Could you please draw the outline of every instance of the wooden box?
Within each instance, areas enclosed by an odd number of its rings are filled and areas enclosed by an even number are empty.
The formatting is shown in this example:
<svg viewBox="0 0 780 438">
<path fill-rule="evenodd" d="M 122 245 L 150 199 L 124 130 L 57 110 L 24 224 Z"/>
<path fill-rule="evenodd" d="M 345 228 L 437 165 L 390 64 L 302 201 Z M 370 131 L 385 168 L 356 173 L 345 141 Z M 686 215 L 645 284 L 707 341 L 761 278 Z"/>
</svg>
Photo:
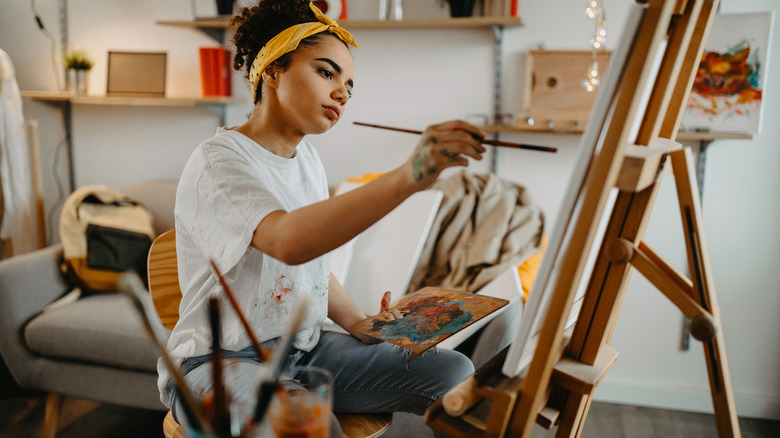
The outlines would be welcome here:
<svg viewBox="0 0 780 438">
<path fill-rule="evenodd" d="M 579 132 L 583 130 L 596 96 L 598 88 L 589 93 L 582 85 L 586 79 L 593 53 L 588 50 L 579 51 L 571 50 L 530 50 L 527 55 L 523 101 L 523 112 L 516 122 L 518 126 L 529 129 L 552 130 L 561 129 Z M 598 68 L 598 77 L 602 79 L 612 52 L 600 50 L 597 54 Z"/>
</svg>

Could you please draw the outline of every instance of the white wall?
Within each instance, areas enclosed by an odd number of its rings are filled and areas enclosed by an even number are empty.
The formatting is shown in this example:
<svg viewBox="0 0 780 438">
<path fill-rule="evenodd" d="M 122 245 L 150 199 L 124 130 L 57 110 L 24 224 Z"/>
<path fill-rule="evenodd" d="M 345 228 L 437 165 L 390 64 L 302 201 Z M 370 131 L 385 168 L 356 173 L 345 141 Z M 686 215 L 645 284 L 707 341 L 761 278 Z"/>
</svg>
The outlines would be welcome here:
<svg viewBox="0 0 780 438">
<path fill-rule="evenodd" d="M 725 140 L 712 143 L 707 156 L 704 203 L 704 218 L 739 415 L 780 418 L 780 318 L 780 290 L 775 264 L 780 258 L 780 232 L 775 223 L 780 214 L 780 174 L 774 169 L 780 158 L 777 145 L 780 104 L 774 85 L 780 81 L 780 56 L 770 56 L 763 131 L 751 141 Z M 491 30 L 355 30 L 354 35 L 363 48 L 353 51 L 356 61 L 355 93 L 342 122 L 328 133 L 310 139 L 318 146 L 333 186 L 347 176 L 390 169 L 404 161 L 414 146 L 414 136 L 353 126 L 355 120 L 420 129 L 431 123 L 472 114 L 492 112 L 494 39 Z M 73 109 L 73 141 L 77 186 L 101 182 L 120 188 L 139 181 L 158 178 L 176 179 L 190 151 L 216 128 L 219 115 L 202 108 L 111 107 L 76 105 Z M 690 351 L 678 350 L 682 319 L 678 311 L 639 275 L 633 276 L 612 343 L 621 351 L 619 361 L 596 392 L 596 399 L 711 412 L 708 382 L 701 347 L 694 340 Z M 196 48 L 216 43 L 198 31 L 158 25 L 154 21 L 193 19 L 189 0 L 68 1 L 70 44 L 88 50 L 97 60 L 88 90 L 92 94 L 104 93 L 107 50 L 168 51 L 168 96 L 191 96 L 200 93 Z M 584 0 L 529 0 L 519 2 L 524 27 L 505 30 L 503 56 L 503 111 L 518 112 L 522 109 L 523 60 L 526 51 L 541 44 L 550 49 L 586 49 L 594 25 L 584 16 Z M 526 185 L 545 211 L 551 227 L 576 155 L 577 135 L 505 135 L 504 139 L 559 146 L 558 155 L 516 150 L 499 150 L 497 174 Z M 35 24 L 29 2 L 2 0 L 0 15 L 0 45 L 15 61 L 20 88 L 28 90 L 56 90 L 57 86 L 50 60 L 51 43 Z M 47 207 L 56 221 L 59 180 L 68 183 L 61 143 L 64 133 L 58 108 L 25 99 L 25 116 L 40 120 Z M 665 182 L 645 239 L 683 272 L 685 256 L 673 182 Z M 608 22 L 608 48 L 613 48 L 629 1 L 605 0 Z M 47 28 L 59 42 L 58 4 L 63 0 L 36 0 L 35 5 Z M 778 10 L 775 0 L 725 0 L 721 12 Z M 234 95 L 245 97 L 248 103 L 227 108 L 227 125 L 240 124 L 249 110 L 247 89 L 238 73 L 234 77 Z M 446 16 L 433 0 L 405 0 L 406 17 Z M 351 18 L 373 18 L 376 13 L 373 1 L 351 0 Z M 196 0 L 197 17 L 215 14 L 212 1 Z M 471 166 L 474 171 L 487 171 L 489 159 Z M 779 32 L 773 32 L 772 50 L 780 50 Z M 55 229 L 49 241 L 58 240 Z"/>
</svg>

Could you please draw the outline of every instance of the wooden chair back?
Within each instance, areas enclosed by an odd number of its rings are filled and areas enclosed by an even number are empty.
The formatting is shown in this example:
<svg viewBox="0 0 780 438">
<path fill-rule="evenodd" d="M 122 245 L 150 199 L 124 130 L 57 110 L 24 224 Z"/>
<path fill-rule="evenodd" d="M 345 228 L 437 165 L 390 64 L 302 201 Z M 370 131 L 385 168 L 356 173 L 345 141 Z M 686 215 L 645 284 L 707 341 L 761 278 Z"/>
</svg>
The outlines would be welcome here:
<svg viewBox="0 0 780 438">
<path fill-rule="evenodd" d="M 175 230 L 170 230 L 163 233 L 154 240 L 149 252 L 147 266 L 149 290 L 156 310 L 164 327 L 170 330 L 174 327 L 179 318 L 179 306 L 182 296 L 179 284 L 177 260 L 175 242 Z"/>
</svg>

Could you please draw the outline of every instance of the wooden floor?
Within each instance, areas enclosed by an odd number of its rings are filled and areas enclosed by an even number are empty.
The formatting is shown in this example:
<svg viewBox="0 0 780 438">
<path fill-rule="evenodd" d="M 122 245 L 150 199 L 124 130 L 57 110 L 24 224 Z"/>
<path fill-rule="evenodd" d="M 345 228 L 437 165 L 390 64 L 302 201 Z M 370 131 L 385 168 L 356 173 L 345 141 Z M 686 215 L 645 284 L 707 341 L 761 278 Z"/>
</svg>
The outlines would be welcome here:
<svg viewBox="0 0 780 438">
<path fill-rule="evenodd" d="M 714 419 L 712 415 L 680 411 L 635 406 L 604 403 L 593 403 L 588 415 L 581 438 L 645 438 L 678 437 L 682 438 L 717 437 Z M 772 421 L 740 418 L 740 428 L 743 438 L 759 438 L 780 437 L 780 421 Z M 553 437 L 555 431 L 546 431 L 540 428 L 532 433 L 532 438 Z"/>
<path fill-rule="evenodd" d="M 639 438 L 651 437 L 666 438 L 684 438 L 717 437 L 712 415 L 603 403 L 593 403 L 583 434 L 583 438 L 620 438 L 624 437 Z M 104 405 L 81 400 L 66 399 L 58 438 L 95 438 L 110 437 L 115 438 L 162 437 L 162 423 L 165 413 Z M 0 399 L 0 438 L 23 438 L 39 436 L 44 414 L 45 399 L 40 396 L 27 396 Z M 383 438 L 430 438 L 434 435 L 424 424 L 422 418 L 409 414 L 395 414 L 392 425 Z M 750 419 L 739 419 L 743 438 L 780 438 L 780 421 L 773 421 Z M 536 426 L 531 438 L 544 438 L 554 436 L 554 430 L 547 431 Z"/>
</svg>

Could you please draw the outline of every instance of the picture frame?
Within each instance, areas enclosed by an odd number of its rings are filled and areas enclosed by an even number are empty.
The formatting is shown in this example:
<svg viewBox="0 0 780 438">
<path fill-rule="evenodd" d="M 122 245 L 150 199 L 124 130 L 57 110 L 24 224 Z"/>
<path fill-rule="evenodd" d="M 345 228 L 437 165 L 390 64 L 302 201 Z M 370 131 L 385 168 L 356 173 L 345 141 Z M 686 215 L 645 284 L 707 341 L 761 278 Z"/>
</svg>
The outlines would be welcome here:
<svg viewBox="0 0 780 438">
<path fill-rule="evenodd" d="M 166 81 L 166 72 L 167 54 L 163 52 L 134 52 L 108 51 L 108 63 L 106 92 L 107 96 L 124 97 L 165 97 Z"/>
</svg>

